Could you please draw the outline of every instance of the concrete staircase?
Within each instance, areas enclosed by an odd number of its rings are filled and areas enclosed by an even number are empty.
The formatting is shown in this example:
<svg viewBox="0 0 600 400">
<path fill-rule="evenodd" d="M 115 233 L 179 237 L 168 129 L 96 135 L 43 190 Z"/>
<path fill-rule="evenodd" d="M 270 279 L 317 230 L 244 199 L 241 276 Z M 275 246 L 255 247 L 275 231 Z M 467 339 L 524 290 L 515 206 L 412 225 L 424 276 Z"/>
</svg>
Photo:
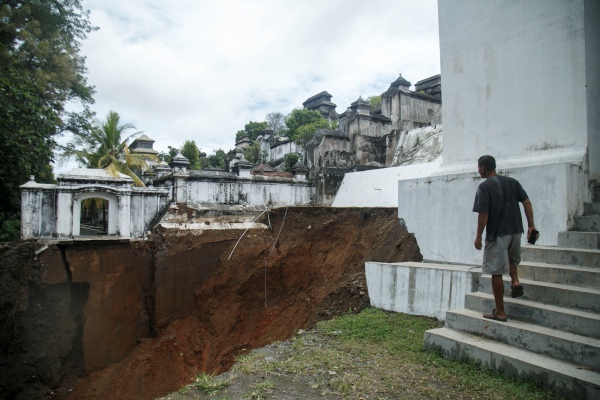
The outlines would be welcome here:
<svg viewBox="0 0 600 400">
<path fill-rule="evenodd" d="M 479 292 L 467 294 L 464 309 L 447 311 L 445 328 L 430 330 L 425 333 L 424 342 L 426 350 L 438 352 L 446 358 L 475 360 L 487 367 L 496 369 L 507 375 L 540 382 L 557 394 L 570 399 L 600 399 L 600 201 L 600 189 L 596 188 L 594 192 L 595 203 L 586 204 L 584 215 L 576 218 L 576 228 L 572 231 L 559 233 L 558 247 L 534 246 L 524 246 L 522 254 L 524 260 L 519 267 L 519 276 L 526 292 L 523 297 L 514 300 L 510 296 L 510 278 L 505 276 L 505 308 L 509 318 L 507 323 L 483 318 L 482 313 L 488 313 L 495 307 L 491 287 L 491 275 L 480 275 Z"/>
</svg>

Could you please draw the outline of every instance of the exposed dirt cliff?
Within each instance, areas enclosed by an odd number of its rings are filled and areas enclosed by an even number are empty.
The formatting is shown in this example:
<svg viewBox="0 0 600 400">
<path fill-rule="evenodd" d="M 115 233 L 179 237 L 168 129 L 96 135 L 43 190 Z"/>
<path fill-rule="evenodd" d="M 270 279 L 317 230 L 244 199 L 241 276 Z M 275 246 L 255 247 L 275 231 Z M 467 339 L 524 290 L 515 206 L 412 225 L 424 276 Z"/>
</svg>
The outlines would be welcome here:
<svg viewBox="0 0 600 400">
<path fill-rule="evenodd" d="M 16 338 L 23 346 L 13 349 L 8 363 L 29 364 L 27 373 L 38 378 L 24 378 L 23 371 L 14 373 L 11 381 L 1 384 L 17 398 L 25 396 L 18 386 L 29 386 L 28 398 L 52 392 L 58 397 L 65 397 L 73 386 L 69 399 L 153 399 L 177 389 L 201 372 L 216 373 L 228 370 L 238 355 L 276 340 L 288 339 L 299 329 L 312 326 L 315 322 L 349 310 L 359 311 L 369 304 L 364 271 L 364 261 L 394 262 L 421 259 L 415 240 L 398 222 L 395 209 L 291 208 L 273 210 L 261 220 L 273 229 L 249 230 L 236 246 L 242 230 L 208 230 L 190 233 L 159 230 L 149 242 L 80 244 L 52 246 L 35 256 L 39 243 L 5 251 L 19 255 L 2 270 L 13 271 L 11 290 L 0 293 L 2 310 L 8 312 L 16 303 L 21 307 L 1 323 L 10 326 L 1 333 L 3 343 Z M 45 357 L 53 366 L 53 373 L 37 371 L 31 357 L 48 343 L 62 343 L 62 347 L 51 349 Z M 44 324 L 34 320 L 36 304 L 47 310 Z M 28 298 L 27 307 L 13 298 Z M 77 383 L 73 379 L 76 375 L 83 376 Z M 38 339 L 46 335 L 53 340 Z"/>
</svg>

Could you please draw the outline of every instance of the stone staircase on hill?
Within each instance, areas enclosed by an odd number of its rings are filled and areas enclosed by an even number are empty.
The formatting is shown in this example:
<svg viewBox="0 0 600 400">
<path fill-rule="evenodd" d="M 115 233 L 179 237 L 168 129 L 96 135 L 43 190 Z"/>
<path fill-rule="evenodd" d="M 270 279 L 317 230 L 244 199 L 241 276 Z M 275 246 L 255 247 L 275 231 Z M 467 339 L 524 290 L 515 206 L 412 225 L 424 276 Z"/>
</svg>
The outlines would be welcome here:
<svg viewBox="0 0 600 400">
<path fill-rule="evenodd" d="M 445 328 L 429 330 L 425 333 L 424 342 L 426 350 L 438 352 L 446 358 L 475 360 L 485 366 L 496 369 L 507 375 L 540 382 L 557 394 L 572 399 L 600 399 L 600 188 L 595 188 L 593 195 L 596 202 L 586 204 L 583 216 L 575 218 L 576 225 L 573 231 L 559 232 L 558 247 L 524 245 L 522 253 L 523 260 L 519 268 L 519 277 L 525 292 L 523 297 L 516 299 L 510 298 L 510 278 L 505 276 L 505 308 L 509 318 L 507 323 L 486 319 L 481 315 L 495 308 L 492 292 L 490 275 L 481 275 L 478 292 L 467 294 L 464 309 L 447 311 Z"/>
</svg>

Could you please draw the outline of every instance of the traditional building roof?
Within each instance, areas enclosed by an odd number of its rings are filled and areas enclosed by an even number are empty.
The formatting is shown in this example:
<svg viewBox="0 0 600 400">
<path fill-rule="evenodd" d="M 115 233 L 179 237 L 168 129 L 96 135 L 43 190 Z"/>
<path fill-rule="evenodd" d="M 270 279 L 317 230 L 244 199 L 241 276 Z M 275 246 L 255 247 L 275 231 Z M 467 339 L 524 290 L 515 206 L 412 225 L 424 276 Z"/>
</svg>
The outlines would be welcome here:
<svg viewBox="0 0 600 400">
<path fill-rule="evenodd" d="M 160 153 L 152 148 L 155 141 L 147 136 L 148 135 L 143 134 L 135 139 L 130 145 L 129 148 L 133 154 L 149 154 L 154 155 Z"/>
</svg>

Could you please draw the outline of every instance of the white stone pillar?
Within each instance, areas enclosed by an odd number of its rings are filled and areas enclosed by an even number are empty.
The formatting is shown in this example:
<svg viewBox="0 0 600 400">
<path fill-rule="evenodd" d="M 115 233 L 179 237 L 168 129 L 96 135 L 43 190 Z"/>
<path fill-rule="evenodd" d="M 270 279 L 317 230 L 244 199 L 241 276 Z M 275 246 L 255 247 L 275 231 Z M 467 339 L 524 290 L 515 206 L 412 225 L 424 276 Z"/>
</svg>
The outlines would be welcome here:
<svg viewBox="0 0 600 400">
<path fill-rule="evenodd" d="M 57 197 L 57 208 L 56 233 L 58 238 L 72 237 L 73 233 L 73 196 L 70 191 L 63 191 L 65 190 L 60 188 Z"/>
</svg>

